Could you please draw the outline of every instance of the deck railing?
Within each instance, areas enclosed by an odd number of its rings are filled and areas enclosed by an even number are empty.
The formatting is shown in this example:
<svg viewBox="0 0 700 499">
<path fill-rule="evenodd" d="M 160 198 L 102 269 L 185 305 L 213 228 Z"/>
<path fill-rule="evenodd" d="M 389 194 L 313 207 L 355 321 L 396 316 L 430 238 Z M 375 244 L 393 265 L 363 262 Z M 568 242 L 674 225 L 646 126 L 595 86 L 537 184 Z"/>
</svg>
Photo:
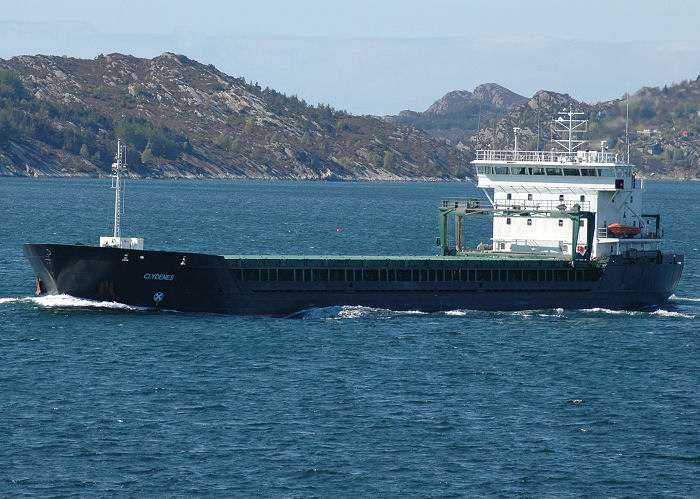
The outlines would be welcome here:
<svg viewBox="0 0 700 499">
<path fill-rule="evenodd" d="M 580 211 L 590 211 L 590 201 L 577 201 L 569 200 L 565 201 L 553 200 L 522 200 L 512 199 L 510 200 L 498 200 L 494 202 L 493 208 L 497 209 L 528 210 L 549 212 L 556 211 L 568 211 L 578 205 Z M 478 199 L 454 198 L 442 198 L 442 208 L 469 208 L 473 209 L 480 208 L 491 208 L 489 201 Z"/>
<path fill-rule="evenodd" d="M 574 152 L 558 151 L 534 151 L 492 150 L 476 150 L 476 160 L 483 161 L 529 162 L 570 163 L 618 163 L 618 154 L 597 151 L 578 151 Z"/>
</svg>

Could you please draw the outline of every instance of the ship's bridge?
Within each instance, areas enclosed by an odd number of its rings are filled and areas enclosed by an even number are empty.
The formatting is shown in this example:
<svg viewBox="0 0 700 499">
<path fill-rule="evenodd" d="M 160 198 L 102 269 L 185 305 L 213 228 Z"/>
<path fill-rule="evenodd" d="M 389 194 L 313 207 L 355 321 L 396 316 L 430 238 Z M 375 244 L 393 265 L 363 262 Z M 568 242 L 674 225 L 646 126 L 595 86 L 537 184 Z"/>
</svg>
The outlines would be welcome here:
<svg viewBox="0 0 700 499">
<path fill-rule="evenodd" d="M 476 166 L 479 187 L 484 188 L 512 187 L 525 185 L 540 186 L 565 185 L 594 190 L 615 190 L 626 184 L 634 189 L 636 182 L 632 164 L 619 161 L 617 154 L 600 151 L 537 151 L 489 150 L 477 150 L 475 160 L 471 162 Z"/>
</svg>

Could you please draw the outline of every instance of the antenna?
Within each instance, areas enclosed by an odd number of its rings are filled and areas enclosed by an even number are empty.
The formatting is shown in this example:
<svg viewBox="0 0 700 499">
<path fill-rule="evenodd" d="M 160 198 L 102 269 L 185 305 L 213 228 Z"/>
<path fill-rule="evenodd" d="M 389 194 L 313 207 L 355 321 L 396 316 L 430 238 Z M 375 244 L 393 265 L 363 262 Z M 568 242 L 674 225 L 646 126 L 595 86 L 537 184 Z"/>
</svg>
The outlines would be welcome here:
<svg viewBox="0 0 700 499">
<path fill-rule="evenodd" d="M 480 121 L 482 108 L 482 104 L 480 101 L 479 106 L 479 111 L 477 125 L 477 135 L 476 133 L 477 141 L 477 149 L 479 146 L 479 139 L 480 125 Z"/>
<path fill-rule="evenodd" d="M 629 136 L 628 132 L 629 124 L 629 95 L 626 91 L 626 126 L 625 130 L 627 150 L 627 162 L 629 165 L 630 159 L 630 153 Z"/>
<path fill-rule="evenodd" d="M 115 189 L 114 227 L 113 238 L 121 238 L 120 218 L 123 213 L 123 195 L 124 181 L 121 176 L 127 169 L 125 162 L 126 150 L 125 146 L 121 144 L 121 141 L 118 137 L 117 151 L 115 158 L 115 163 L 112 164 L 112 188 Z"/>
<path fill-rule="evenodd" d="M 539 152 L 540 148 L 540 97 L 541 96 L 537 95 L 537 149 Z"/>
</svg>

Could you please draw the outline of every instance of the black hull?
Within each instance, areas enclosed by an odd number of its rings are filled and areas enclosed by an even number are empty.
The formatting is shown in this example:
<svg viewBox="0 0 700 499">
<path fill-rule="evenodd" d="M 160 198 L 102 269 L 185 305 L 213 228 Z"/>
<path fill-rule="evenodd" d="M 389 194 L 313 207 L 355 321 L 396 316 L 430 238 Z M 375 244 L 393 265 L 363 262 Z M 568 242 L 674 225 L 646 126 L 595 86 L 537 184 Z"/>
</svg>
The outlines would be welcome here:
<svg viewBox="0 0 700 499">
<path fill-rule="evenodd" d="M 557 308 L 574 309 L 592 308 L 623 309 L 638 309 L 662 305 L 674 291 L 682 273 L 684 256 L 653 251 L 613 256 L 604 268 L 598 267 L 595 279 L 545 282 L 502 282 L 472 280 L 441 282 L 297 282 L 245 281 L 232 269 L 231 262 L 222 256 L 191 253 L 136 250 L 75 245 L 25 244 L 23 249 L 37 275 L 37 293 L 72 295 L 76 297 L 117 302 L 130 305 L 174 310 L 245 315 L 286 316 L 308 308 L 348 305 L 355 305 L 396 310 L 418 310 L 428 312 L 463 309 L 484 310 L 516 310 Z M 426 261 L 406 257 L 407 264 Z"/>
</svg>

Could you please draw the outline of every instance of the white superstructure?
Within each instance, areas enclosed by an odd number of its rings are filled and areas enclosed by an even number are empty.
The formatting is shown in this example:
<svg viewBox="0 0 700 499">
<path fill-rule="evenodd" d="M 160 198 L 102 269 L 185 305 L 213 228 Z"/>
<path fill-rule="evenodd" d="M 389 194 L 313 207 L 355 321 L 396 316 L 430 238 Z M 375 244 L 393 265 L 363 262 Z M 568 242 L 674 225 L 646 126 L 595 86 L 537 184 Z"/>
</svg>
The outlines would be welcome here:
<svg viewBox="0 0 700 499">
<path fill-rule="evenodd" d="M 642 206 L 643 181 L 636 178 L 631 164 L 606 151 L 604 145 L 599 151 L 582 150 L 585 141 L 580 138 L 586 127 L 586 121 L 577 118 L 581 113 L 567 111 L 559 113 L 554 122 L 555 140 L 561 150 L 539 151 L 522 151 L 517 149 L 517 130 L 514 150 L 478 150 L 474 162 L 478 177 L 478 187 L 483 189 L 498 214 L 493 220 L 493 251 L 558 255 L 569 255 L 587 252 L 589 228 L 584 225 L 593 218 L 595 225 L 589 256 L 602 258 L 631 249 L 647 250 L 658 249 L 662 241 L 659 226 L 659 216 L 644 214 Z M 574 219 L 556 215 L 563 212 L 588 212 L 595 216 L 580 220 L 576 248 L 572 248 Z M 609 227 L 617 223 L 630 233 L 640 231 L 637 235 L 615 236 Z"/>
</svg>

